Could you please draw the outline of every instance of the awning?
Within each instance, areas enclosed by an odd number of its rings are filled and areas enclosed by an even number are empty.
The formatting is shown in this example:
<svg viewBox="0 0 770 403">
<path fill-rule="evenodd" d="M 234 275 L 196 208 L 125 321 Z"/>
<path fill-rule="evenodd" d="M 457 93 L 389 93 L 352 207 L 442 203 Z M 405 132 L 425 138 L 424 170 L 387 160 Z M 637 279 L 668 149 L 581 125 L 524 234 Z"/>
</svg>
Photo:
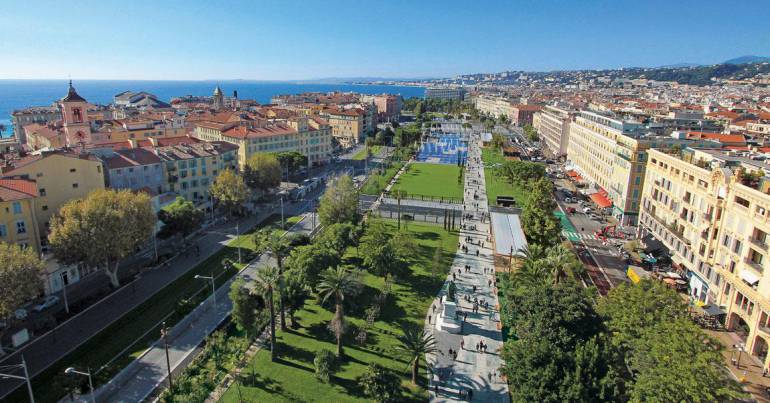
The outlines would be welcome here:
<svg viewBox="0 0 770 403">
<path fill-rule="evenodd" d="M 741 270 L 740 275 L 741 279 L 742 279 L 751 286 L 753 286 L 757 284 L 759 280 L 758 276 L 752 272 L 747 270 Z"/>
<path fill-rule="evenodd" d="M 566 172 L 567 175 L 577 181 L 582 181 L 583 179 L 579 173 L 573 170 L 570 170 Z"/>
<path fill-rule="evenodd" d="M 605 194 L 604 193 L 603 195 L 601 191 L 590 195 L 590 198 L 597 204 L 599 208 L 603 208 L 610 207 L 613 205 L 612 201 L 607 198 Z"/>
<path fill-rule="evenodd" d="M 703 306 L 702 308 L 704 312 L 707 316 L 716 316 L 725 315 L 726 313 L 722 308 L 716 305 L 711 304 L 709 305 Z"/>
</svg>

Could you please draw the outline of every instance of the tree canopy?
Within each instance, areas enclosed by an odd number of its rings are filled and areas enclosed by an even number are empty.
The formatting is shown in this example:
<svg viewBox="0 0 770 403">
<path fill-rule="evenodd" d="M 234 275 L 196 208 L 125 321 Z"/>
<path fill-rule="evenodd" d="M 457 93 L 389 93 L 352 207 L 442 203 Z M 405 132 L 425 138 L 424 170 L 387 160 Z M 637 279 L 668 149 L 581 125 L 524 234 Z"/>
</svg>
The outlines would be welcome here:
<svg viewBox="0 0 770 403">
<path fill-rule="evenodd" d="M 230 169 L 223 169 L 215 179 L 210 188 L 211 195 L 218 203 L 224 207 L 227 212 L 231 214 L 242 207 L 249 197 L 249 191 L 247 186 L 242 177 Z"/>
<path fill-rule="evenodd" d="M 556 206 L 553 196 L 552 183 L 544 178 L 532 183 L 530 191 L 521 216 L 522 226 L 529 242 L 546 246 L 550 246 L 559 242 L 561 230 L 561 225 L 558 219 L 553 213 Z"/>
<path fill-rule="evenodd" d="M 352 179 L 348 175 L 344 175 L 330 182 L 323 196 L 321 197 L 318 209 L 318 213 L 321 224 L 325 226 L 337 223 L 357 223 L 359 219 L 358 208 L 358 192 L 354 187 Z"/>
<path fill-rule="evenodd" d="M 263 191 L 279 186 L 281 181 L 282 173 L 282 168 L 278 158 L 274 154 L 266 153 L 253 153 L 247 160 L 244 169 L 244 179 L 247 186 L 253 189 Z"/>
<path fill-rule="evenodd" d="M 115 288 L 120 285 L 117 272 L 120 260 L 135 252 L 140 245 L 148 241 L 154 230 L 156 219 L 148 195 L 144 193 L 136 193 L 129 190 L 118 190 L 100 189 L 92 192 L 83 199 L 75 199 L 67 202 L 51 220 L 51 231 L 48 239 L 59 262 L 67 264 L 83 263 L 92 267 L 102 267 Z"/>
<path fill-rule="evenodd" d="M 158 213 L 158 218 L 162 221 L 164 225 L 158 235 L 161 238 L 167 238 L 179 233 L 183 236 L 187 236 L 199 228 L 204 217 L 204 212 L 196 207 L 192 201 L 187 200 L 180 196 L 178 196 L 175 201 L 162 208 Z"/>
<path fill-rule="evenodd" d="M 22 249 L 17 245 L 0 242 L 0 318 L 9 318 L 15 310 L 28 301 L 38 296 L 43 291 L 43 284 L 41 278 L 44 273 L 45 265 L 31 248 Z"/>
</svg>

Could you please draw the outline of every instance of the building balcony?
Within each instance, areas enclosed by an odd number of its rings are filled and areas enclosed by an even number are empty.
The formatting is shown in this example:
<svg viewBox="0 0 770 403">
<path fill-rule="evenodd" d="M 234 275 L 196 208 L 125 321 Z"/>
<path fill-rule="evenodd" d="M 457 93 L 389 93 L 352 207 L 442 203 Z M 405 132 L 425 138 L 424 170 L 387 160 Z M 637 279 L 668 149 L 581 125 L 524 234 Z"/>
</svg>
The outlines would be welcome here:
<svg viewBox="0 0 770 403">
<path fill-rule="evenodd" d="M 745 258 L 744 259 L 744 263 L 756 271 L 761 274 L 763 273 L 763 268 L 761 264 L 754 261 L 747 257 Z"/>
<path fill-rule="evenodd" d="M 749 240 L 753 245 L 758 247 L 763 250 L 766 251 L 768 250 L 768 245 L 765 241 L 754 237 L 750 237 Z"/>
<path fill-rule="evenodd" d="M 757 326 L 757 330 L 765 336 L 768 337 L 770 337 L 770 327 L 764 326 Z"/>
<path fill-rule="evenodd" d="M 712 213 L 703 213 L 702 215 L 702 219 L 705 221 L 709 221 L 711 220 L 713 216 Z"/>
</svg>

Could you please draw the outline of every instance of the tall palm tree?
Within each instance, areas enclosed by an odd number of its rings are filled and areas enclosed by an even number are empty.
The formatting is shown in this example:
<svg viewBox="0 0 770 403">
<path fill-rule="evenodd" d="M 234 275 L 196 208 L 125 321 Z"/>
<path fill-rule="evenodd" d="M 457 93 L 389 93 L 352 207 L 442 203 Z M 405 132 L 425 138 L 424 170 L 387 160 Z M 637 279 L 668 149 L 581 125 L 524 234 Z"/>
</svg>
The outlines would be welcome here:
<svg viewBox="0 0 770 403">
<path fill-rule="evenodd" d="M 391 195 L 397 199 L 398 206 L 397 215 L 398 213 L 397 222 L 397 227 L 399 231 L 401 228 L 401 201 L 402 199 L 407 197 L 407 192 L 403 190 L 398 189 L 394 189 L 396 190 L 391 191 Z"/>
<path fill-rule="evenodd" d="M 275 258 L 279 275 L 283 276 L 283 259 L 288 256 L 291 250 L 291 243 L 289 239 L 282 237 L 279 233 L 268 228 L 259 231 L 254 234 L 254 241 L 256 246 L 256 250 L 261 253 L 268 252 Z M 281 282 L 279 282 L 279 302 L 280 324 L 282 332 L 287 330 L 286 323 L 284 302 L 285 300 L 285 293 Z"/>
<path fill-rule="evenodd" d="M 276 336 L 275 315 L 273 294 L 276 288 L 280 287 L 281 277 L 279 270 L 275 267 L 269 266 L 258 270 L 254 278 L 256 291 L 264 297 L 268 305 L 270 313 L 270 323 L 271 329 L 270 333 L 271 341 L 271 360 L 275 361 L 277 357 L 276 346 Z"/>
<path fill-rule="evenodd" d="M 398 346 L 398 350 L 406 354 L 409 358 L 409 362 L 412 366 L 412 383 L 416 385 L 419 372 L 419 366 L 421 358 L 425 355 L 436 352 L 437 348 L 434 336 L 430 333 L 418 328 L 413 327 L 405 329 L 403 336 L 398 337 L 402 346 Z"/>
<path fill-rule="evenodd" d="M 354 273 L 340 266 L 335 269 L 330 268 L 323 272 L 317 288 L 319 293 L 322 297 L 324 302 L 333 296 L 335 300 L 335 314 L 330 324 L 332 330 L 335 334 L 337 341 L 337 354 L 340 358 L 343 354 L 342 339 L 345 325 L 344 318 L 344 309 L 343 304 L 345 296 L 351 296 L 358 292 L 360 285 L 359 277 Z"/>
</svg>

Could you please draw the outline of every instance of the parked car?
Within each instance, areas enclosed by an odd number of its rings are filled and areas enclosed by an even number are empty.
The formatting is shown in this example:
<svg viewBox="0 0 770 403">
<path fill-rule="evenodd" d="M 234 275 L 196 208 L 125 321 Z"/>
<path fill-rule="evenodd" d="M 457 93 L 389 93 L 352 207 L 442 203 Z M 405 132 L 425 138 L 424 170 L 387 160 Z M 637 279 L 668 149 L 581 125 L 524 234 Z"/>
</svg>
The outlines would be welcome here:
<svg viewBox="0 0 770 403">
<path fill-rule="evenodd" d="M 15 310 L 14 315 L 16 319 L 20 320 L 24 320 L 27 318 L 28 314 L 28 313 L 27 309 L 23 308 L 18 308 L 20 309 Z"/>
<path fill-rule="evenodd" d="M 44 310 L 54 306 L 59 303 L 59 297 L 54 295 L 50 295 L 45 298 L 42 303 L 39 304 L 34 307 L 34 311 L 36 312 L 40 312 Z"/>
<path fill-rule="evenodd" d="M 568 207 L 566 210 L 567 213 L 570 214 L 574 214 L 576 211 L 577 210 L 573 207 Z"/>
<path fill-rule="evenodd" d="M 584 206 L 583 211 L 586 214 L 590 214 L 592 211 L 593 210 L 589 207 L 585 207 Z"/>
</svg>

